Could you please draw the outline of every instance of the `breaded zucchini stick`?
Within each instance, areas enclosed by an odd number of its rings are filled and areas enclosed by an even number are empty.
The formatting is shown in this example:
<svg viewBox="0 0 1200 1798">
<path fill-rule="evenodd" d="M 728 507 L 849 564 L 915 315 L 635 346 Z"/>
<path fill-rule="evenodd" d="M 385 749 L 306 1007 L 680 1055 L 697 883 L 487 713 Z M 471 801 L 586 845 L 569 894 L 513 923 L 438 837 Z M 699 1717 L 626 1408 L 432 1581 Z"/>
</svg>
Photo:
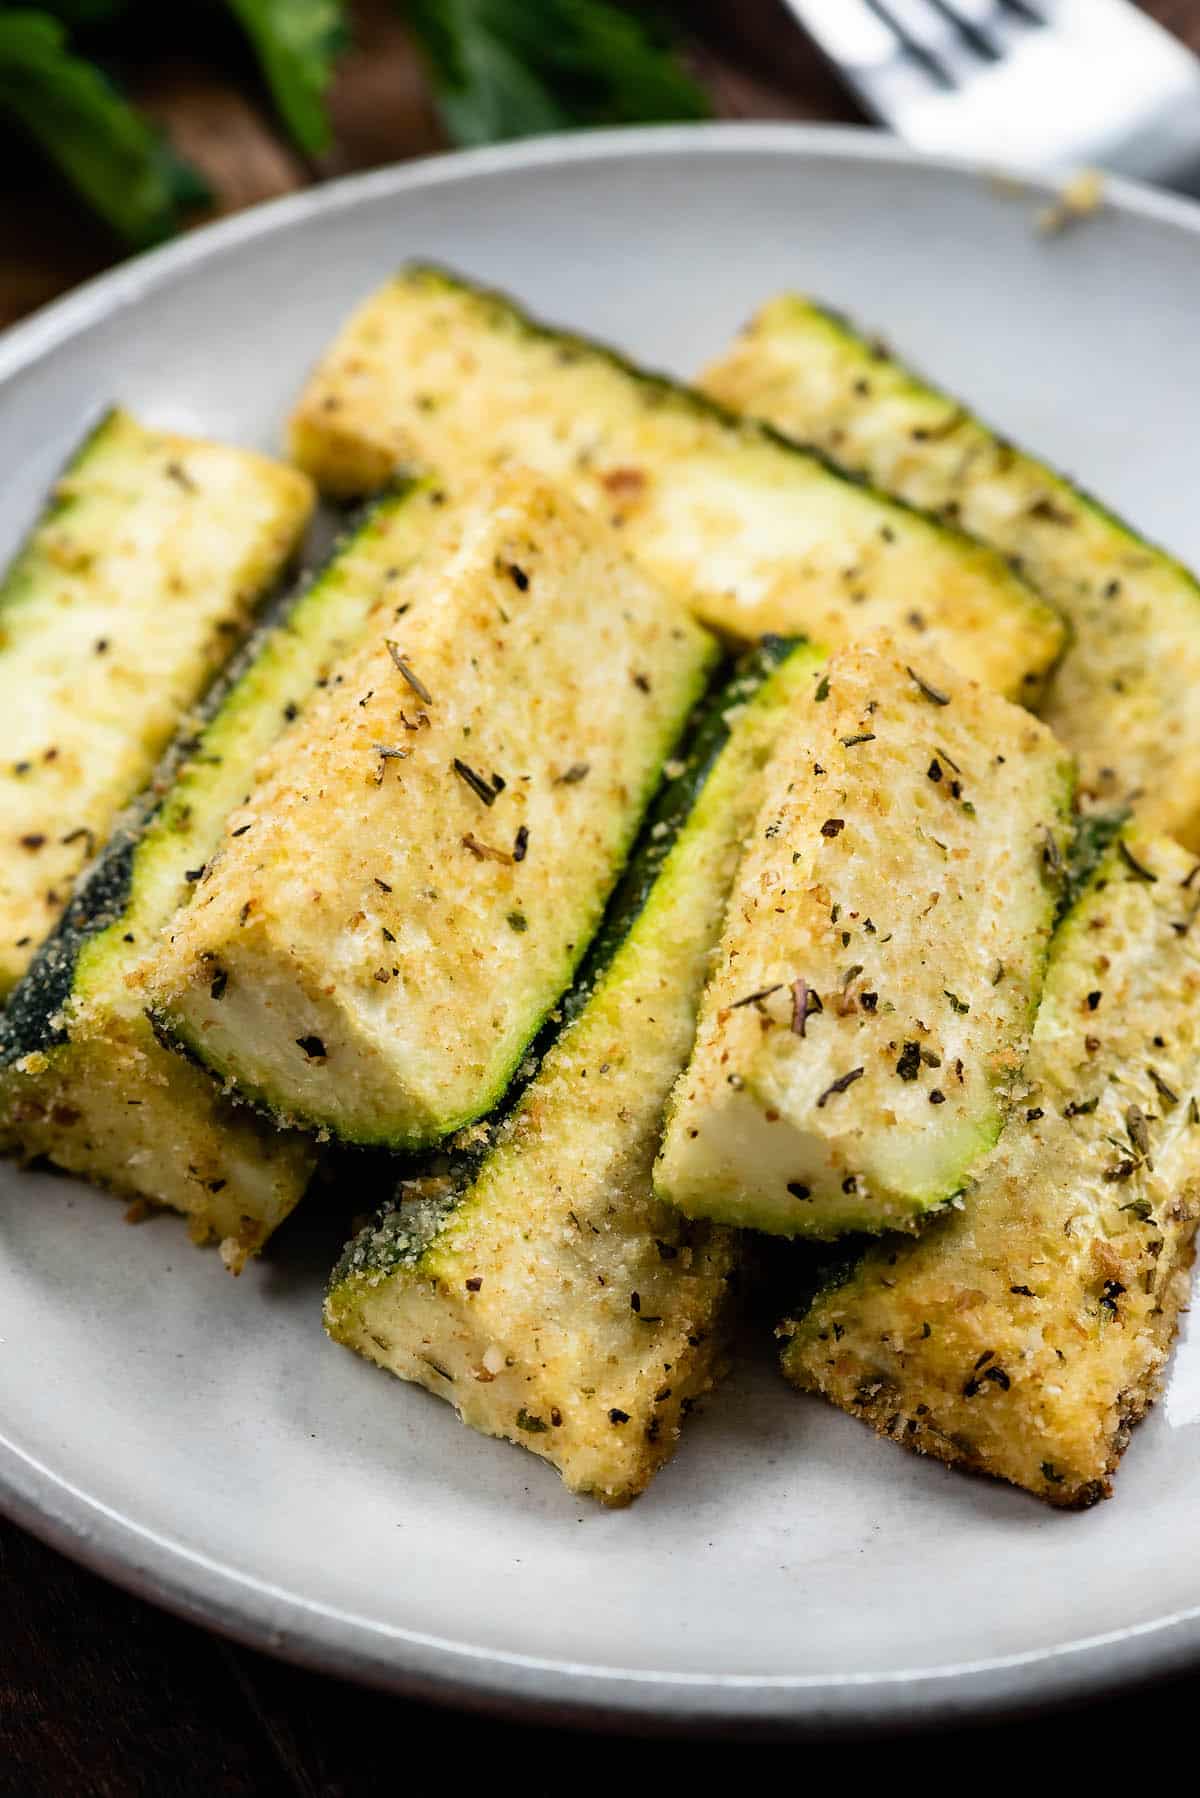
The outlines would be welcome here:
<svg viewBox="0 0 1200 1798">
<path fill-rule="evenodd" d="M 1080 760 L 1082 797 L 1097 807 L 1133 804 L 1145 830 L 1169 832 L 1200 848 L 1200 588 L 1193 574 L 1063 477 L 990 430 L 956 400 L 931 386 L 844 320 L 797 295 L 784 295 L 769 303 L 702 380 L 706 392 L 812 445 L 883 490 L 955 523 L 1011 559 L 1070 625 L 1070 640 L 1041 714 Z"/>
<path fill-rule="evenodd" d="M 363 639 L 251 792 L 149 977 L 156 1018 L 203 1063 L 281 1121 L 317 1127 L 349 1142 L 407 1150 L 429 1146 L 493 1108 L 583 955 L 668 757 L 717 653 L 710 634 L 626 560 L 616 535 L 539 478 L 513 468 L 450 513 L 447 531 L 394 591 L 393 619 Z"/>
<path fill-rule="evenodd" d="M 134 799 L 171 737 L 232 651 L 294 555 L 313 508 L 312 484 L 298 472 L 250 451 L 146 429 L 125 412 L 113 410 L 96 426 L 63 471 L 40 517 L 0 583 L 0 714 L 4 721 L 4 753 L 0 768 L 0 1000 L 9 992 L 67 905 L 73 881 L 107 838 L 123 808 Z"/>
<path fill-rule="evenodd" d="M 915 655 L 934 651 L 998 691 L 1027 702 L 1036 697 L 1066 638 L 1060 618 L 1000 558 L 955 530 L 839 475 L 822 459 L 587 340 L 539 325 L 509 301 L 440 271 L 415 266 L 402 273 L 359 308 L 313 374 L 291 423 L 291 452 L 325 490 L 340 495 L 371 491 L 400 464 L 457 471 L 516 460 L 539 470 L 618 524 L 630 552 L 651 576 L 726 635 L 746 641 L 765 631 L 800 632 L 829 648 L 887 628 Z"/>
<path fill-rule="evenodd" d="M 688 1221 L 652 1197 L 650 1176 L 666 1097 L 691 1044 L 695 1010 L 743 836 L 753 816 L 757 774 L 797 690 L 811 684 L 816 657 L 799 647 L 776 666 L 784 645 L 766 647 L 705 712 L 682 764 L 657 805 L 609 913 L 604 933 L 566 1011 L 571 1019 L 497 1132 L 457 1167 L 400 1185 L 397 1207 L 352 1242 L 332 1279 L 325 1315 L 330 1334 L 395 1373 L 450 1401 L 464 1421 L 486 1434 L 507 1437 L 551 1462 L 571 1489 L 618 1505 L 638 1494 L 673 1450 L 688 1406 L 717 1376 L 728 1291 L 740 1254 L 732 1232 Z"/>
<path fill-rule="evenodd" d="M 673 1095 L 655 1180 L 658 1193 L 688 1214 L 791 1236 L 917 1228 L 926 1214 L 958 1195 L 999 1132 L 1036 1014 L 1071 825 L 1072 763 L 1050 733 L 1027 713 L 926 657 L 918 664 L 897 660 L 891 648 L 862 645 L 836 654 L 779 733 L 752 836 L 733 887 L 719 954 L 702 1005 L 694 1054 Z"/>
<path fill-rule="evenodd" d="M 977 1187 L 918 1239 L 884 1238 L 827 1284 L 784 1327 L 783 1367 L 789 1379 L 871 1422 L 883 1434 L 948 1462 L 1014 1482 L 1057 1506 L 1080 1507 L 1106 1495 L 1130 1431 L 1160 1390 L 1180 1310 L 1186 1302 L 1200 1196 L 1200 893 L 1195 859 L 1168 840 L 1123 836 L 1059 929 L 1025 1075 L 1025 1093 Z"/>
</svg>

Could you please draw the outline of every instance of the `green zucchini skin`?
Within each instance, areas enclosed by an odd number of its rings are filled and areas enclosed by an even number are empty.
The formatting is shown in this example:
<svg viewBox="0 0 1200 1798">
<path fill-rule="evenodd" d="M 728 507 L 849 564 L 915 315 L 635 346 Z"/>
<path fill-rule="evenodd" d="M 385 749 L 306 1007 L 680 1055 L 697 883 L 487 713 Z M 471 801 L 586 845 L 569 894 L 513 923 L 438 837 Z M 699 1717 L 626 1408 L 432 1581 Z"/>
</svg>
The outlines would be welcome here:
<svg viewBox="0 0 1200 1798">
<path fill-rule="evenodd" d="M 336 682 L 289 739 L 289 754 L 258 778 L 229 841 L 172 929 L 149 982 L 156 1016 L 248 1100 L 348 1145 L 406 1151 L 432 1146 L 490 1112 L 583 958 L 672 749 L 720 651 L 713 637 L 636 569 L 611 531 L 542 478 L 511 468 L 447 508 L 445 530 L 394 598 L 404 637 L 369 632 L 340 665 Z M 405 657 L 420 671 L 415 709 Z M 497 785 L 480 793 L 484 765 Z"/>
<path fill-rule="evenodd" d="M 1047 962 L 1051 967 L 1059 947 L 1058 932 L 1079 909 L 1096 881 L 1105 878 L 1104 870 L 1129 822 L 1126 813 L 1095 814 L 1077 818 L 1069 842 L 1065 847 L 1061 885 L 1055 917 L 1055 934 L 1049 945 Z M 842 1236 L 829 1245 L 796 1243 L 789 1277 L 793 1287 L 789 1297 L 791 1319 L 800 1320 L 824 1300 L 849 1283 L 868 1256 L 881 1249 L 881 1237 L 864 1232 Z M 897 1246 L 908 1239 L 897 1232 L 894 1238 Z"/>
<path fill-rule="evenodd" d="M 8 1068 L 27 1055 L 48 1051 L 69 1041 L 65 1010 L 71 998 L 79 955 L 88 939 L 118 922 L 129 900 L 136 849 L 142 829 L 152 814 L 152 803 L 141 818 L 119 825 L 73 895 L 56 928 L 39 949 L 22 979 L 17 983 L 0 1018 L 0 1068 Z"/>
<path fill-rule="evenodd" d="M 843 1246 L 839 1257 L 809 1262 L 782 1327 L 784 1372 L 798 1387 L 818 1393 L 913 1450 L 1017 1484 L 1056 1507 L 1081 1508 L 1107 1495 L 1130 1429 L 1159 1392 L 1188 1281 L 1200 1201 L 1200 1025 L 1200 961 L 1191 945 L 1193 859 L 1170 840 L 1111 833 L 1109 849 L 1096 860 L 1099 832 L 1084 847 L 1092 869 L 1058 924 L 1043 1003 L 1024 1073 L 1026 1096 L 959 1210 L 942 1215 L 917 1241 L 894 1237 Z"/>
<path fill-rule="evenodd" d="M 0 1021 L 0 1145 L 29 1157 L 43 1158 L 130 1197 L 186 1212 L 196 1240 L 219 1238 L 226 1263 L 236 1272 L 301 1197 L 315 1162 L 314 1144 L 235 1105 L 211 1079 L 160 1043 L 145 1012 L 141 981 L 164 924 L 191 893 L 226 827 L 227 813 L 243 799 L 259 756 L 287 731 L 371 608 L 370 561 L 418 554 L 437 512 L 437 489 L 411 484 L 383 497 L 343 534 L 328 560 L 298 592 L 277 596 L 257 629 L 214 683 L 76 890 L 57 928 L 19 982 Z"/>
<path fill-rule="evenodd" d="M 6 615 L 31 598 L 31 579 L 37 533 L 44 528 L 63 521 L 77 502 L 66 487 L 65 479 L 86 469 L 93 457 L 102 455 L 109 436 L 118 428 L 122 415 L 117 407 L 111 406 L 102 412 L 63 465 L 43 504 L 39 517 L 12 559 L 0 583 L 0 614 Z"/>
<path fill-rule="evenodd" d="M 706 694 L 693 713 L 678 750 L 645 819 L 641 833 L 577 979 L 562 1004 L 562 1026 L 571 1022 L 582 1010 L 645 907 L 667 859 L 691 815 L 715 765 L 729 741 L 736 709 L 749 705 L 760 690 L 795 652 L 809 648 L 804 639 L 769 634 L 733 662 L 727 661 L 716 670 Z"/>
<path fill-rule="evenodd" d="M 221 671 L 165 753 L 148 785 L 134 800 L 76 888 L 58 925 L 35 955 L 24 978 L 16 985 L 0 1018 L 0 1069 L 30 1054 L 49 1050 L 69 1040 L 66 1011 L 74 993 L 80 958 L 91 939 L 116 928 L 124 920 L 132 898 L 138 853 L 150 830 L 174 802 L 179 774 L 199 757 L 203 761 L 207 729 L 217 721 L 279 629 L 287 629 L 292 616 L 310 600 L 324 573 L 324 568 L 300 589 L 280 590 L 264 609 L 255 629 Z M 411 493 L 410 482 L 362 507 L 360 517 L 342 532 L 329 558 L 332 562 L 369 528 L 373 516 Z M 302 694 L 284 702 L 298 714 Z M 293 718 L 281 712 L 280 731 Z"/>
<path fill-rule="evenodd" d="M 45 504 L 0 583 L 0 708 L 9 718 L 0 772 L 0 996 L 14 986 L 61 915 L 75 882 L 151 773 L 176 730 L 246 633 L 292 563 L 312 510 L 313 488 L 303 475 L 253 452 L 149 429 L 116 408 L 103 416 L 62 470 Z"/>
<path fill-rule="evenodd" d="M 680 752 L 590 960 L 541 1059 L 498 1122 L 443 1161 L 409 1167 L 395 1205 L 350 1244 L 330 1284 L 325 1324 L 333 1337 L 450 1401 L 473 1428 L 525 1445 L 558 1468 L 569 1488 L 618 1505 L 637 1495 L 671 1451 L 688 1407 L 718 1376 L 728 1295 L 739 1270 L 739 1243 L 730 1232 L 687 1221 L 652 1198 L 650 1176 L 665 1097 L 685 1055 L 709 952 L 771 734 L 801 685 L 817 679 L 819 657 L 773 643 L 714 695 Z"/>
<path fill-rule="evenodd" d="M 917 671 L 883 647 L 866 643 L 834 652 L 816 689 L 790 718 L 764 776 L 761 808 L 731 891 L 722 938 L 701 1007 L 693 1054 L 672 1095 L 655 1180 L 657 1194 L 690 1216 L 789 1237 L 912 1229 L 960 1192 L 999 1134 L 1037 1009 L 1060 884 L 1061 844 L 1070 834 L 1074 767 L 1050 733 L 1027 713 L 936 662 Z"/>
<path fill-rule="evenodd" d="M 60 921 L 38 951 L 0 1017 L 0 1068 L 9 1067 L 27 1055 L 48 1051 L 69 1041 L 66 1011 L 73 996 L 80 957 L 91 939 L 118 926 L 125 916 L 132 896 L 138 849 L 153 821 L 161 815 L 179 772 L 202 744 L 205 729 L 216 717 L 274 628 L 285 623 L 295 595 L 284 593 L 265 610 L 259 626 L 210 687 L 184 731 L 171 743 L 149 786 L 135 800 L 77 886 Z"/>
<path fill-rule="evenodd" d="M 843 316 L 799 295 L 784 294 L 769 302 L 701 381 L 706 391 L 807 441 L 889 492 L 950 519 L 1009 558 L 1066 620 L 1071 638 L 1038 710 L 1080 762 L 1082 798 L 1100 812 L 1131 805 L 1143 830 L 1172 834 L 1192 848 L 1200 844 L 1200 712 L 1193 700 L 1200 681 L 1200 582 L 1179 560 L 1142 537 L 1100 501 L 992 430 L 955 398 L 939 390 Z"/>
<path fill-rule="evenodd" d="M 432 1229 L 452 1211 L 495 1146 L 547 1054 L 584 1010 L 644 909 L 667 860 L 728 740 L 731 712 L 746 705 L 793 653 L 805 647 L 803 640 L 769 636 L 733 662 L 727 660 L 713 673 L 707 692 L 696 707 L 650 807 L 620 879 L 609 898 L 602 921 L 573 980 L 530 1047 L 496 1108 L 485 1118 L 435 1150 L 388 1156 L 399 1193 L 437 1186 L 444 1203 L 423 1210 L 424 1226 Z M 384 1238 L 398 1225 L 397 1199 L 388 1200 L 370 1227 L 348 1244 L 329 1281 L 330 1292 L 350 1271 L 351 1258 L 370 1240 L 383 1259 L 369 1266 L 382 1270 L 389 1266 Z"/>
<path fill-rule="evenodd" d="M 988 686 L 1025 701 L 1035 697 L 1064 643 L 1062 621 L 1003 560 L 945 523 L 876 492 L 809 450 L 579 336 L 538 323 L 510 300 L 437 268 L 415 264 L 369 299 L 319 365 L 292 420 L 294 458 L 330 493 L 367 492 L 399 460 L 435 467 L 490 466 L 510 458 L 552 477 L 592 508 L 618 519 L 629 553 L 704 620 L 733 641 L 751 641 L 767 631 L 800 632 L 830 647 L 886 629 L 914 650 L 936 650 Z M 474 360 L 470 391 L 455 377 L 449 346 Z"/>
</svg>

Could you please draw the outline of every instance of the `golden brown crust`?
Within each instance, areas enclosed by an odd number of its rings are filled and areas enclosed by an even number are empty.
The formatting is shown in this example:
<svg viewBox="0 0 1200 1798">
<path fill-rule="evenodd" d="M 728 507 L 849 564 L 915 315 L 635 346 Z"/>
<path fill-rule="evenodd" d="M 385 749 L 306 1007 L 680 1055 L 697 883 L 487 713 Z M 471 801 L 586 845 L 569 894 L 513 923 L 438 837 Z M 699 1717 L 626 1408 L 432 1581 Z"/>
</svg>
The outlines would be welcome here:
<svg viewBox="0 0 1200 1798">
<path fill-rule="evenodd" d="M 349 1140 L 401 1147 L 428 1145 L 491 1108 L 585 947 L 664 759 L 701 688 L 715 649 L 710 636 L 625 560 L 617 538 L 537 477 L 511 469 L 447 516 L 446 537 L 394 591 L 391 626 L 368 632 L 290 732 L 241 810 L 148 979 L 157 1007 L 203 1061 L 280 1118 L 325 1128 Z"/>
<path fill-rule="evenodd" d="M 650 575 L 722 632 L 745 641 L 766 632 L 803 633 L 828 647 L 887 628 L 916 653 L 932 649 L 994 689 L 1025 700 L 1034 694 L 1063 646 L 1062 621 L 998 558 L 968 540 L 833 475 L 813 457 L 582 340 L 539 327 L 503 299 L 434 271 L 414 269 L 400 275 L 361 305 L 314 371 L 292 420 L 291 452 L 327 491 L 345 494 L 373 490 L 399 465 L 431 466 L 453 472 L 512 460 L 530 465 L 618 524 L 629 551 Z"/>
<path fill-rule="evenodd" d="M 688 1214 L 785 1234 L 832 1238 L 854 1230 L 911 1229 L 962 1186 L 993 1142 L 1027 1047 L 1060 885 L 1056 872 L 1068 835 L 1073 767 L 1044 725 L 931 656 L 911 663 L 886 640 L 838 651 L 791 716 L 764 777 L 762 803 L 730 896 L 722 940 L 703 1002 L 691 1062 L 676 1088 L 656 1177 L 660 1191 Z"/>
<path fill-rule="evenodd" d="M 1191 846 L 1200 844 L 1200 588 L 1189 571 L 1040 462 L 997 436 L 948 396 L 930 387 L 839 319 L 798 296 L 784 295 L 769 303 L 703 379 L 705 391 L 821 448 L 886 491 L 958 522 L 975 537 L 1018 560 L 1033 585 L 1068 619 L 1072 632 L 1042 714 L 1080 760 L 1082 793 L 1104 809 L 1132 801 L 1147 832 L 1169 831 Z"/>
<path fill-rule="evenodd" d="M 917 1242 L 886 1238 L 784 1330 L 787 1376 L 923 1452 L 1013 1481 L 1055 1505 L 1078 1506 L 1105 1494 L 1133 1423 L 1153 1401 L 1161 1384 L 1188 1283 L 1200 1202 L 1200 958 L 1191 937 L 1193 859 L 1164 839 L 1134 843 L 1127 862 L 1118 853 L 1060 931 L 1026 1073 L 1027 1091 L 993 1156 L 958 1211 L 934 1222 Z"/>
<path fill-rule="evenodd" d="M 1134 1426 L 1142 1421 L 1160 1395 L 1165 1382 L 1170 1349 L 1177 1330 L 1180 1311 L 1184 1308 L 1194 1254 L 1194 1233 L 1178 1263 L 1178 1295 L 1163 1312 L 1160 1344 L 1161 1361 L 1147 1373 L 1139 1390 L 1121 1395 L 1109 1433 L 1100 1446 L 1101 1471 L 1092 1478 L 1043 1483 L 1035 1494 L 1053 1507 L 1069 1511 L 1082 1511 L 1112 1496 L 1112 1478 L 1130 1441 Z M 1021 1485 L 998 1464 L 993 1465 L 975 1444 L 943 1434 L 928 1418 L 896 1411 L 883 1397 L 870 1401 L 833 1399 L 838 1406 L 868 1424 L 882 1438 L 969 1474 Z M 830 1397 L 820 1383 L 797 1379 L 797 1384 Z"/>
<path fill-rule="evenodd" d="M 65 908 L 73 881 L 107 838 L 120 813 L 148 778 L 161 751 L 245 631 L 259 602 L 286 567 L 307 524 L 313 504 L 311 484 L 300 472 L 241 449 L 145 430 L 126 414 L 114 413 L 100 426 L 57 487 L 54 500 L 0 587 L 0 710 L 5 720 L 4 758 L 0 768 L 0 995 L 15 983 Z"/>
<path fill-rule="evenodd" d="M 716 1226 L 690 1224 L 650 1191 L 663 1105 L 692 1041 L 695 1009 L 743 836 L 755 809 L 755 778 L 791 695 L 807 683 L 814 658 L 797 651 L 740 714 L 644 906 L 582 1012 L 548 1053 L 507 1129 L 464 1192 L 402 1187 L 397 1211 L 351 1244 L 330 1290 L 325 1321 L 332 1336 L 452 1403 L 473 1428 L 520 1443 L 558 1468 L 569 1488 L 620 1504 L 640 1492 L 674 1448 L 685 1413 L 716 1380 L 723 1359 L 727 1300 L 741 1257 L 741 1240 Z"/>
<path fill-rule="evenodd" d="M 171 1207 L 187 1216 L 195 1242 L 220 1241 L 226 1263 L 236 1272 L 298 1201 L 312 1172 L 317 1155 L 311 1139 L 285 1133 L 228 1100 L 209 1077 L 158 1044 L 138 1011 L 125 1018 L 110 1011 L 79 1023 L 70 1042 L 9 1072 L 0 1090 L 0 1144 L 28 1159 L 43 1157 L 124 1197 Z"/>
</svg>

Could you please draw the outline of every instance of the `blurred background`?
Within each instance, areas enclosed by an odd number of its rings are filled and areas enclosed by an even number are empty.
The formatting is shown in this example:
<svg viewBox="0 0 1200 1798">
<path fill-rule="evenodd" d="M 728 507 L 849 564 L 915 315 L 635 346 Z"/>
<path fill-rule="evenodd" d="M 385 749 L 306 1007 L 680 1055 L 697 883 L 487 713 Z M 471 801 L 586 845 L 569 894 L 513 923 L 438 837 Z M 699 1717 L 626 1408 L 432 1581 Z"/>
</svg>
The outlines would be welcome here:
<svg viewBox="0 0 1200 1798">
<path fill-rule="evenodd" d="M 651 5 L 593 0 L 47 0 L 24 5 L 0 2 L 0 327 L 15 320 L 121 257 L 205 220 L 329 178 L 460 144 L 478 144 L 574 127 L 706 117 L 853 120 L 862 116 L 780 0 L 661 0 Z M 1200 51 L 1200 0 L 1146 0 L 1144 9 Z"/>
</svg>

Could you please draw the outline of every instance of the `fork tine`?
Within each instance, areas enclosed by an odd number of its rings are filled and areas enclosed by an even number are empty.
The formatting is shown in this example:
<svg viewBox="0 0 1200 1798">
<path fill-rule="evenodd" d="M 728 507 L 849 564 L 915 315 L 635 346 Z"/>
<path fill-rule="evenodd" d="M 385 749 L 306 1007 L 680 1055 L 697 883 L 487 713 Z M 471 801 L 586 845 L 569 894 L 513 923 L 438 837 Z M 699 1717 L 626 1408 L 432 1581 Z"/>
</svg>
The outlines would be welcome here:
<svg viewBox="0 0 1200 1798">
<path fill-rule="evenodd" d="M 1001 51 L 998 45 L 982 26 L 965 16 L 948 0 L 926 0 L 930 7 L 949 25 L 954 29 L 962 41 L 984 60 L 993 61 L 1000 57 Z"/>
<path fill-rule="evenodd" d="M 866 4 L 880 21 L 889 28 L 901 49 L 910 60 L 921 65 L 939 86 L 949 90 L 955 86 L 954 78 L 946 65 L 929 46 L 922 42 L 893 10 L 887 0 L 866 0 Z"/>
<path fill-rule="evenodd" d="M 1011 165 L 1050 172 L 1095 165 L 1200 195 L 1200 62 L 1135 0 L 785 0 L 870 112 L 917 148 L 987 162 L 1002 155 Z M 999 56 L 986 55 L 963 31 L 971 26 L 997 48 Z"/>
</svg>

